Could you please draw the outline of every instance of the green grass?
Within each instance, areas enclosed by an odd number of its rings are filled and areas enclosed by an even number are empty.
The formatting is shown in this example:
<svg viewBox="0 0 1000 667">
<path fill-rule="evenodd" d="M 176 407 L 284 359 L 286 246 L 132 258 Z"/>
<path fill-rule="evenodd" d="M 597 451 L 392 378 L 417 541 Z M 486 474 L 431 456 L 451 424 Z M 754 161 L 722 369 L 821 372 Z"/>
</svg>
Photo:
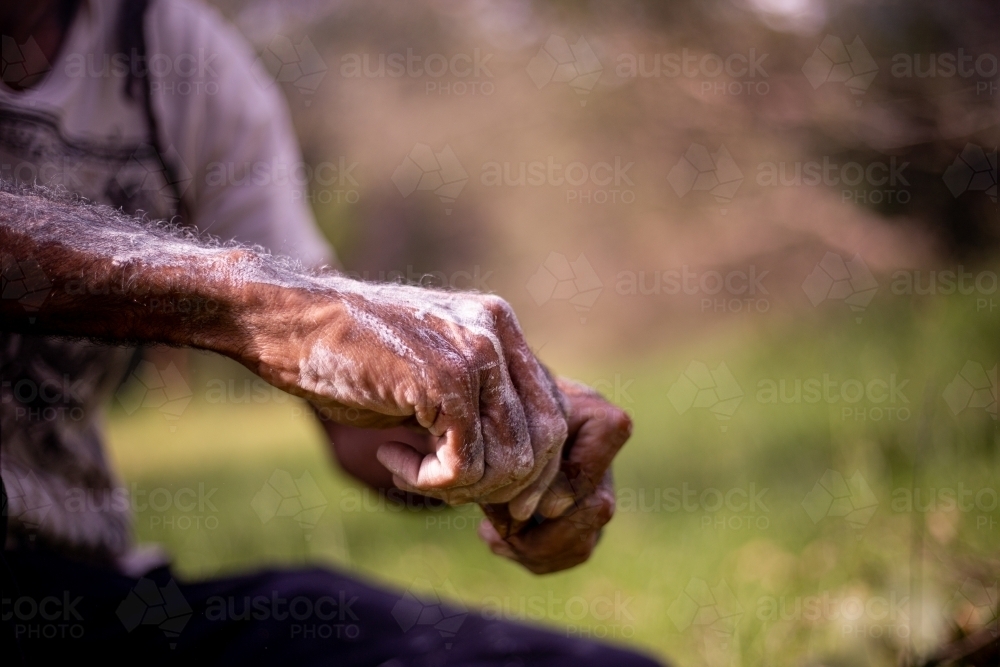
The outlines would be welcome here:
<svg viewBox="0 0 1000 667">
<path fill-rule="evenodd" d="M 635 418 L 635 435 L 615 464 L 620 507 L 592 560 L 575 570 L 539 578 L 490 554 L 474 535 L 479 513 L 473 506 L 439 511 L 398 510 L 370 496 L 368 507 L 357 507 L 362 490 L 332 465 L 319 432 L 298 402 L 209 403 L 204 388 L 208 378 L 247 378 L 231 367 L 201 360 L 193 379 L 195 399 L 173 423 L 151 408 L 127 416 L 113 412 L 109 425 L 113 455 L 126 481 L 139 489 L 217 489 L 203 509 L 137 512 L 139 539 L 165 544 L 183 576 L 197 579 L 272 565 L 328 564 L 398 588 L 444 587 L 467 604 L 546 624 L 560 632 L 602 637 L 642 647 L 686 665 L 892 665 L 905 647 L 923 649 L 945 637 L 950 619 L 964 618 L 970 626 L 988 621 L 989 608 L 966 601 L 979 582 L 994 589 L 1000 540 L 997 424 L 982 408 L 953 413 L 941 395 L 967 360 L 996 364 L 999 323 L 959 302 L 938 301 L 899 308 L 873 307 L 858 324 L 852 317 L 769 323 L 737 341 L 708 340 L 685 350 L 569 368 L 568 373 L 612 391 Z M 858 401 L 846 414 L 844 402 L 763 403 L 757 386 L 763 380 L 804 381 L 825 376 L 834 381 L 908 380 L 895 402 Z M 745 393 L 731 420 L 719 420 L 703 407 L 679 414 L 666 397 L 692 358 L 715 367 L 724 360 Z M 276 469 L 298 477 L 308 470 L 327 504 L 316 520 L 303 526 L 285 515 L 262 521 L 251 502 Z M 875 502 L 874 514 L 843 517 L 824 509 L 814 487 L 829 471 L 868 484 L 851 498 L 862 510 Z M 972 489 L 960 508 L 949 497 Z M 741 504 L 751 487 L 758 497 L 753 506 Z"/>
</svg>

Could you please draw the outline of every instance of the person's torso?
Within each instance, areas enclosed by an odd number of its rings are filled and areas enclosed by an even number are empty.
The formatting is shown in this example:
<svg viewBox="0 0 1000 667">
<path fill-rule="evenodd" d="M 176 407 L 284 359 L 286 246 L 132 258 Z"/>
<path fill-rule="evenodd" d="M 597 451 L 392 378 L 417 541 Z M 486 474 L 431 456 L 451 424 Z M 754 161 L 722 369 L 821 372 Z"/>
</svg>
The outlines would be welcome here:
<svg viewBox="0 0 1000 667">
<path fill-rule="evenodd" d="M 102 444 L 100 417 L 102 407 L 124 375 L 135 350 L 55 338 L 0 332 L 0 465 L 9 497 L 8 544 L 42 541 L 54 547 L 99 560 L 116 560 L 131 544 L 128 507 L 109 501 L 118 484 L 110 469 Z M 141 97 L 134 99 L 126 93 L 117 33 L 119 2 L 83 2 L 59 53 L 51 64 L 40 60 L 34 43 L 17 44 L 16 54 L 5 43 L 4 77 L 33 76 L 41 67 L 52 67 L 41 81 L 21 93 L 0 85 L 0 178 L 12 183 L 60 188 L 89 200 L 147 216 L 151 220 L 170 218 L 177 212 L 177 191 L 150 134 L 150 121 Z M 4 257 L 2 298 L 15 300 L 29 313 L 44 307 L 50 284 L 31 257 Z M 22 68 L 10 67 L 20 57 Z M 77 288 L 88 290 L 85 279 Z"/>
</svg>

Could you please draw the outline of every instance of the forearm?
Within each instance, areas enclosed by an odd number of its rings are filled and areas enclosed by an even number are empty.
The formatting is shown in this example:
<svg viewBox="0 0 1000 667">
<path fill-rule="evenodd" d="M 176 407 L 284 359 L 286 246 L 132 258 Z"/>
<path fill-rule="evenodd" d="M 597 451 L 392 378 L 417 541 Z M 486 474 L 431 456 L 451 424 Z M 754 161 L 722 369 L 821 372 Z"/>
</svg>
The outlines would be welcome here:
<svg viewBox="0 0 1000 667">
<path fill-rule="evenodd" d="M 256 259 L 251 251 L 210 245 L 165 226 L 128 217 L 110 209 L 49 198 L 34 192 L 0 191 L 0 232 L 5 290 L 0 305 L 5 329 L 37 334 L 79 337 L 121 344 L 147 342 L 198 347 L 233 356 L 247 340 L 240 324 L 262 305 L 256 302 L 274 296 L 258 289 L 245 289 Z M 33 299 L 19 298 L 24 291 L 35 293 Z"/>
<path fill-rule="evenodd" d="M 28 305 L 5 289 L 0 305 L 6 328 L 39 334 L 90 338 L 114 343 L 151 342 L 199 347 L 231 355 L 243 344 L 264 338 L 279 343 L 291 330 L 289 314 L 302 315 L 308 320 L 321 320 L 336 340 L 373 334 L 399 354 L 407 351 L 399 337 L 387 331 L 402 314 L 414 316 L 422 325 L 425 314 L 455 325 L 478 328 L 488 325 L 485 309 L 468 308 L 468 302 L 455 307 L 453 295 L 400 285 L 379 285 L 352 280 L 330 271 L 312 272 L 290 260 L 249 248 L 208 242 L 182 229 L 125 215 L 108 207 L 82 203 L 36 190 L 23 190 L 0 181 L 0 242 L 4 280 L 19 281 L 18 267 L 37 267 L 43 276 L 45 296 L 41 304 Z M 385 317 L 371 317 L 370 306 L 383 310 Z"/>
<path fill-rule="evenodd" d="M 6 327 L 39 334 L 75 336 L 118 342 L 206 343 L 196 339 L 222 325 L 231 307 L 204 277 L 203 266 L 212 264 L 221 253 L 196 253 L 179 238 L 166 243 L 151 223 L 147 228 L 108 209 L 52 200 L 31 192 L 23 193 L 0 191 L 0 240 L 3 250 L 5 291 L 1 307 Z M 11 298 L 11 283 L 21 269 L 31 281 L 26 287 L 30 291 L 43 293 L 31 301 Z M 189 314 L 165 313 L 183 300 L 204 306 Z"/>
</svg>

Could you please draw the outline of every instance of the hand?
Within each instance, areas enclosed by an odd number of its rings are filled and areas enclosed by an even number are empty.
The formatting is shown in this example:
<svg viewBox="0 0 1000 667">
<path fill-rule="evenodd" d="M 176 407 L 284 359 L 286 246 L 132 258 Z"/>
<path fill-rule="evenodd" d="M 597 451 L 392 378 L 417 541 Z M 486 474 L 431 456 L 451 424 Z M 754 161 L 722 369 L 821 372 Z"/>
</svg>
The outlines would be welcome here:
<svg viewBox="0 0 1000 667">
<path fill-rule="evenodd" d="M 580 384 L 560 379 L 558 385 L 568 404 L 569 433 L 559 473 L 543 497 L 538 509 L 539 521 L 526 522 L 518 520 L 502 505 L 483 505 L 487 518 L 480 524 L 479 535 L 496 554 L 515 560 L 537 575 L 570 568 L 587 560 L 598 542 L 602 527 L 613 517 L 615 501 L 610 465 L 613 458 L 631 435 L 632 422 L 624 412 L 608 402 L 596 392 Z"/>
<path fill-rule="evenodd" d="M 401 425 L 425 429 L 433 436 L 431 453 L 421 452 L 406 442 L 387 442 L 378 448 L 377 458 L 393 475 L 392 482 L 401 489 L 438 498 L 453 504 L 476 501 L 509 503 L 512 515 L 529 518 L 558 470 L 559 456 L 568 428 L 552 381 L 528 347 L 510 306 L 496 296 L 439 292 L 407 286 L 366 284 L 330 276 L 319 279 L 321 289 L 263 289 L 262 304 L 246 319 L 251 336 L 242 361 L 270 383 L 313 402 L 328 419 L 353 426 L 387 428 Z"/>
</svg>

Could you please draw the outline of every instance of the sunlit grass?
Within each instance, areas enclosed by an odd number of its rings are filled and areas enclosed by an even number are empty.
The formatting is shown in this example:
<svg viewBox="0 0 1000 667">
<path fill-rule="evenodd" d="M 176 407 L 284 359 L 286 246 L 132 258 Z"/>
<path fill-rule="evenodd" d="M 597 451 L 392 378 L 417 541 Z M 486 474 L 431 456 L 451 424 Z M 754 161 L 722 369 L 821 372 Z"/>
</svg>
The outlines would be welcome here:
<svg viewBox="0 0 1000 667">
<path fill-rule="evenodd" d="M 298 402 L 212 403 L 205 399 L 205 378 L 247 377 L 213 363 L 195 373 L 194 399 L 176 422 L 151 409 L 111 416 L 109 427 L 113 456 L 125 479 L 139 489 L 217 489 L 199 510 L 140 511 L 136 518 L 139 538 L 167 545 L 184 577 L 214 576 L 270 565 L 328 564 L 398 588 L 450 587 L 466 604 L 511 617 L 548 624 L 560 632 L 606 638 L 641 646 L 684 664 L 800 665 L 829 661 L 850 665 L 895 665 L 899 650 L 913 644 L 922 649 L 945 638 L 948 617 L 961 609 L 963 584 L 995 585 L 995 574 L 975 566 L 1000 550 L 997 426 L 982 409 L 954 413 L 940 396 L 967 360 L 997 363 L 997 324 L 944 303 L 920 320 L 887 309 L 867 314 L 865 322 L 815 322 L 761 331 L 757 338 L 724 345 L 715 342 L 638 361 L 588 365 L 566 370 L 616 396 L 635 418 L 635 435 L 615 464 L 620 508 L 590 563 L 568 572 L 539 578 L 490 554 L 474 535 L 479 512 L 473 507 L 433 511 L 401 510 L 362 490 L 331 464 L 319 431 Z M 730 420 L 721 420 L 702 407 L 678 414 L 666 395 L 693 358 L 714 369 L 724 360 L 745 395 Z M 762 380 L 804 381 L 825 376 L 836 382 L 907 381 L 896 401 L 826 402 L 766 403 L 759 394 Z M 313 477 L 326 506 L 303 526 L 288 516 L 260 516 L 252 501 L 276 471 Z M 815 485 L 832 474 L 849 483 L 861 478 L 875 505 L 874 513 L 845 516 L 816 504 Z M 985 611 L 964 609 L 965 617 L 986 622 Z M 848 504 L 868 506 L 856 487 Z"/>
</svg>

